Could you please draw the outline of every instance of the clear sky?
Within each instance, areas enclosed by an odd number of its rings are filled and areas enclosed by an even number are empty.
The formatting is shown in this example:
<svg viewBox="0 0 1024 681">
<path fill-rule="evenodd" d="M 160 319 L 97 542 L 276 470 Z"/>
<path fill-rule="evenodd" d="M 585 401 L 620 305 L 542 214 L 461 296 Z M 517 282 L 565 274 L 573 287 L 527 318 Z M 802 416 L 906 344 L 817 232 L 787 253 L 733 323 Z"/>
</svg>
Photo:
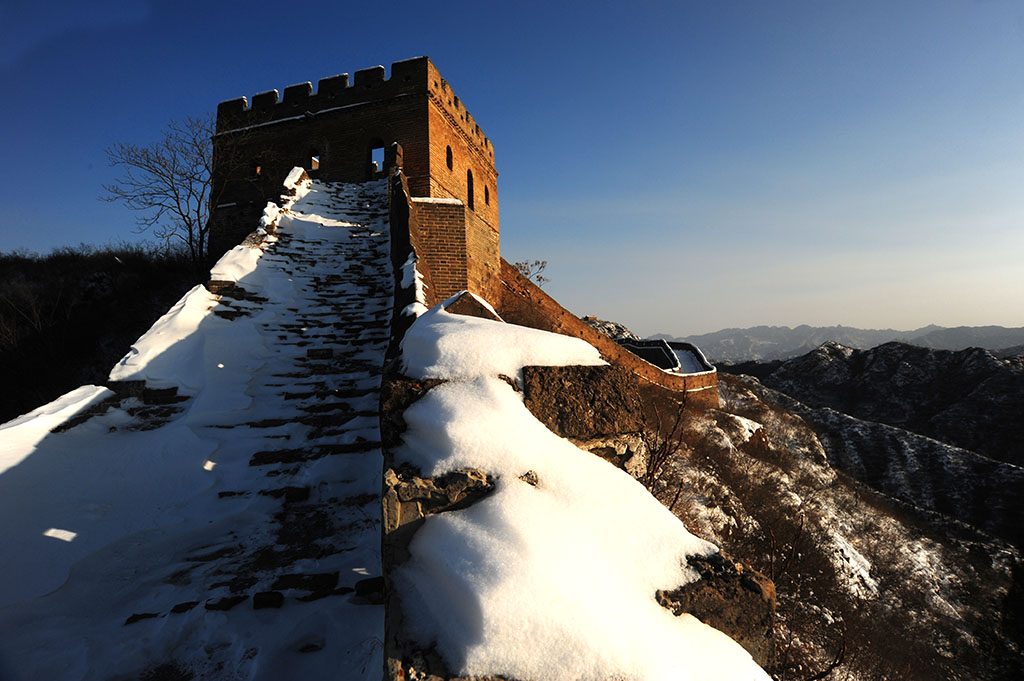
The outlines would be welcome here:
<svg viewBox="0 0 1024 681">
<path fill-rule="evenodd" d="M 213 111 L 219 101 L 424 54 L 430 56 L 495 145 L 503 254 L 508 260 L 547 259 L 550 293 L 575 312 L 621 321 L 640 333 L 693 334 L 732 326 L 813 324 L 908 329 L 930 324 L 1024 326 L 1024 2 L 1017 0 L 566 2 L 334 2 L 316 3 L 110 0 L 59 2 L 0 0 L 0 74 L 5 84 L 0 122 L 0 251 L 138 239 L 129 210 L 96 200 L 113 176 L 103 149 L 116 141 L 145 143 L 156 138 L 169 119 Z"/>
</svg>

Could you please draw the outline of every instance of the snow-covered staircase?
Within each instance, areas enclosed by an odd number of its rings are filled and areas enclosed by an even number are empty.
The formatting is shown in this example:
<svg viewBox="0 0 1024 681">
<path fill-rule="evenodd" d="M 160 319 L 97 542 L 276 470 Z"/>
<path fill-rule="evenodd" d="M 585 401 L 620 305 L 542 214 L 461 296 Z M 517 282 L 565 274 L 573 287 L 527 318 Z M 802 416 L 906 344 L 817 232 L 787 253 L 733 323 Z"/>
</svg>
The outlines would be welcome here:
<svg viewBox="0 0 1024 681">
<path fill-rule="evenodd" d="M 386 181 L 360 185 L 314 184 L 279 218 L 279 230 L 256 247 L 240 247 L 214 270 L 210 290 L 198 286 L 148 332 L 112 374 L 112 380 L 140 381 L 167 403 L 156 410 L 131 392 L 86 387 L 11 424 L 0 435 L 25 451 L 6 451 L 0 461 L 10 466 L 0 480 L 0 543 L 9 549 L 0 560 L 0 675 L 1 679 L 132 678 L 154 673 L 228 679 L 332 678 L 343 668 L 345 678 L 380 678 L 384 615 L 380 590 L 380 447 L 378 396 L 393 304 Z"/>
</svg>

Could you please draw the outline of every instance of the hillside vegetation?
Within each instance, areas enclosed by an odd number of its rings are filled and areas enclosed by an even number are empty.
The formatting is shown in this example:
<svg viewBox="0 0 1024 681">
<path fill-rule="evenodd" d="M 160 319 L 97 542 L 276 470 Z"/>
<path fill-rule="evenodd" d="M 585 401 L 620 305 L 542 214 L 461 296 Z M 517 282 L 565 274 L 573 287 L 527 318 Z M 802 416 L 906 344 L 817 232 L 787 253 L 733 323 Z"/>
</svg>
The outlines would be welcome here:
<svg viewBox="0 0 1024 681">
<path fill-rule="evenodd" d="M 960 522 L 871 489 L 832 466 L 831 442 L 790 408 L 784 396 L 747 377 L 723 376 L 719 384 L 723 406 L 693 415 L 684 427 L 679 448 L 665 461 L 653 491 L 694 532 L 773 580 L 778 597 L 775 627 L 776 664 L 769 670 L 777 681 L 821 679 L 866 681 L 1005 680 L 1021 678 L 1024 669 L 1019 644 L 1021 633 L 1021 554 L 1016 547 Z"/>
<path fill-rule="evenodd" d="M 0 396 L 0 424 L 50 401 L 81 384 L 103 384 L 111 367 L 126 353 L 132 343 L 190 287 L 200 279 L 185 255 L 152 245 L 121 245 L 97 248 L 86 245 L 58 249 L 45 256 L 22 253 L 0 254 L 0 383 L 4 388 Z"/>
</svg>

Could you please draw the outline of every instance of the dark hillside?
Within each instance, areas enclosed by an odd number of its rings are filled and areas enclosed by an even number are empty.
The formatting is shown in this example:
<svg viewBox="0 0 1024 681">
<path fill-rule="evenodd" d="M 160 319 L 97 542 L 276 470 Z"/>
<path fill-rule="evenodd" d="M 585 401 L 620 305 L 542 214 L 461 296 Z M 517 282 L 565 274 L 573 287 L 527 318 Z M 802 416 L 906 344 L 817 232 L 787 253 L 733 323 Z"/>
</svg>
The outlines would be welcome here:
<svg viewBox="0 0 1024 681">
<path fill-rule="evenodd" d="M 724 372 L 753 374 L 766 385 L 815 408 L 830 408 L 857 418 L 897 427 L 999 460 L 1019 466 L 1024 462 L 1024 424 L 1021 407 L 1024 396 L 1024 364 L 1017 358 L 998 359 L 992 352 L 978 348 L 955 351 L 929 349 L 901 343 L 888 343 L 869 350 L 857 350 L 830 342 L 807 354 L 784 362 L 755 365 L 746 364 L 720 367 Z"/>
<path fill-rule="evenodd" d="M 126 245 L 97 249 L 84 245 L 77 248 L 62 248 L 46 256 L 0 253 L 0 423 L 4 423 L 84 384 L 103 384 L 112 366 L 126 353 L 131 344 L 199 278 L 185 256 L 152 247 Z"/>
<path fill-rule="evenodd" d="M 652 492 L 695 533 L 719 545 L 725 552 L 773 580 L 777 601 L 774 637 L 776 660 L 770 671 L 777 681 L 820 679 L 868 681 L 962 681 L 966 679 L 1006 681 L 1024 678 L 1024 661 L 1019 654 L 1022 562 L 1019 550 L 1004 541 L 932 511 L 870 489 L 833 467 L 830 437 L 820 438 L 816 426 L 792 410 L 791 400 L 752 379 L 723 375 L 719 384 L 723 407 L 692 414 L 679 441 L 659 470 Z"/>
</svg>

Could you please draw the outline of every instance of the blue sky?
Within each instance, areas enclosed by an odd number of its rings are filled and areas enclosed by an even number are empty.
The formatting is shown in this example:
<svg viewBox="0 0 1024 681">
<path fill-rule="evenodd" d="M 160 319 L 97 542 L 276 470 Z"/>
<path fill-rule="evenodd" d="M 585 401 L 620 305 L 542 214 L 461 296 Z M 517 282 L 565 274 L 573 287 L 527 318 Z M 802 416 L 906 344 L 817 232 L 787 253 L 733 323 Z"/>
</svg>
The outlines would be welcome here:
<svg viewBox="0 0 1024 681">
<path fill-rule="evenodd" d="M 640 333 L 686 334 L 761 324 L 914 328 L 928 324 L 1024 326 L 1024 4 L 1018 0 L 661 2 L 343 3 L 306 4 L 112 0 L 48 3 L 0 0 L 0 72 L 6 85 L 0 116 L 0 250 L 49 250 L 60 245 L 137 239 L 129 210 L 96 200 L 113 175 L 102 150 L 116 141 L 147 143 L 172 119 L 212 111 L 218 101 L 423 54 L 430 55 L 495 145 L 504 257 L 549 260 L 547 290 L 573 311 L 622 321 Z"/>
</svg>

